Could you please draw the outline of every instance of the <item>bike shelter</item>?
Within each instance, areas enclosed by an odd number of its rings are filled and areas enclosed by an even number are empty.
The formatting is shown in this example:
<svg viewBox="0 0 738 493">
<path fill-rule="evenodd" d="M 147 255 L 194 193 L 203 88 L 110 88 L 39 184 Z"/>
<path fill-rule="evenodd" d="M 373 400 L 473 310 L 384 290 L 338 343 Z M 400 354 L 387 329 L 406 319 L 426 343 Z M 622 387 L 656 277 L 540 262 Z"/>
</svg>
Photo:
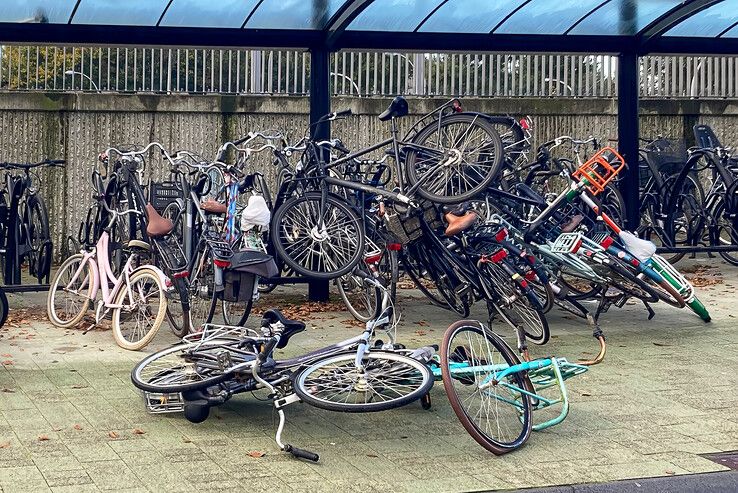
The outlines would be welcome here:
<svg viewBox="0 0 738 493">
<path fill-rule="evenodd" d="M 266 0 L 241 3 L 182 0 L 158 1 L 130 0 L 123 9 L 117 4 L 101 0 L 29 0 L 5 5 L 0 16 L 0 41 L 7 43 L 112 44 L 150 46 L 259 47 L 303 49 L 310 51 L 310 124 L 331 110 L 329 56 L 340 49 L 439 51 L 618 54 L 618 150 L 628 163 L 637 163 L 639 147 L 639 57 L 649 54 L 738 54 L 738 14 L 731 0 L 689 0 L 682 2 L 654 2 L 646 0 L 583 1 L 575 4 L 540 0 L 512 0 L 498 3 L 484 0 L 419 0 L 398 4 L 392 0 L 319 0 L 296 2 Z M 627 228 L 634 231 L 639 222 L 639 166 L 631 166 L 621 183 L 627 209 Z M 327 299 L 328 281 L 300 280 L 309 282 L 311 299 Z M 330 122 L 311 126 L 313 139 L 323 140 L 330 137 Z M 9 291 L 47 290 L 47 285 L 4 287 Z M 269 279 L 276 282 L 295 282 L 291 279 Z"/>
</svg>

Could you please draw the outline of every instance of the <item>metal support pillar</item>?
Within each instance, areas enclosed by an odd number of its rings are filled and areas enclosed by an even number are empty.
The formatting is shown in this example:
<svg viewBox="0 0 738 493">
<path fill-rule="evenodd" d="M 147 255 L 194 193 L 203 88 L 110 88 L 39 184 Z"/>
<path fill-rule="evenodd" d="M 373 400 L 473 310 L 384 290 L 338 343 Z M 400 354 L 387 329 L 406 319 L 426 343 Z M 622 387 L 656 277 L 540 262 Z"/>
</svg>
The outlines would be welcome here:
<svg viewBox="0 0 738 493">
<path fill-rule="evenodd" d="M 330 86 L 329 82 L 330 74 L 330 53 L 324 49 L 311 49 L 310 54 L 310 113 L 311 137 L 315 140 L 326 140 L 330 138 L 330 123 L 326 122 L 313 126 L 322 116 L 330 112 Z M 308 295 L 310 301 L 327 301 L 329 296 L 329 281 L 310 280 L 309 284 Z"/>
<path fill-rule="evenodd" d="M 620 53 L 618 61 L 618 139 L 619 151 L 627 163 L 628 167 L 621 182 L 621 192 L 625 202 L 625 212 L 626 222 L 625 227 L 632 232 L 638 227 L 640 221 L 639 174 L 638 166 L 639 132 L 639 56 L 634 53 Z"/>
</svg>

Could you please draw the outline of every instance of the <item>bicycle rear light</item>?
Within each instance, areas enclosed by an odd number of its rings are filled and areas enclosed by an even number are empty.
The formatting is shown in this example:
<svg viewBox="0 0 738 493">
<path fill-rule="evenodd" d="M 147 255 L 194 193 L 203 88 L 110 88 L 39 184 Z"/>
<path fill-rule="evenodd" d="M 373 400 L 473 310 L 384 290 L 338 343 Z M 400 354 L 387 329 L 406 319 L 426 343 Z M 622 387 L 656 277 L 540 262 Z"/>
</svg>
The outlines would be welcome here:
<svg viewBox="0 0 738 493">
<path fill-rule="evenodd" d="M 504 249 L 500 249 L 490 257 L 490 260 L 494 263 L 498 263 L 502 260 L 507 257 L 507 251 Z"/>
<path fill-rule="evenodd" d="M 507 238 L 508 234 L 508 230 L 506 228 L 502 228 L 497 232 L 495 236 L 495 241 L 500 242 Z"/>
<path fill-rule="evenodd" d="M 215 259 L 214 260 L 214 265 L 217 267 L 222 268 L 226 268 L 230 266 L 231 262 L 227 260 Z"/>
<path fill-rule="evenodd" d="M 386 248 L 387 248 L 388 251 L 400 251 L 402 248 L 402 244 L 400 243 L 388 243 Z"/>
<path fill-rule="evenodd" d="M 377 263 L 381 260 L 382 256 L 382 252 L 366 256 L 364 260 L 366 264 L 372 264 Z"/>
</svg>

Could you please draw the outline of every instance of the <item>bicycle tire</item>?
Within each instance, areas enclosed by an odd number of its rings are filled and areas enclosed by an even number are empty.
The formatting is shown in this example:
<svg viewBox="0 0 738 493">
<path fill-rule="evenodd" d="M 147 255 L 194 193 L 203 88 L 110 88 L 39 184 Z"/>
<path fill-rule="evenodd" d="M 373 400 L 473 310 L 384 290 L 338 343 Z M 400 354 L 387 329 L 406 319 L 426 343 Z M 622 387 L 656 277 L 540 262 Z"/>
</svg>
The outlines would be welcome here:
<svg viewBox="0 0 738 493">
<path fill-rule="evenodd" d="M 1 329 L 7 319 L 9 311 L 9 303 L 6 295 L 4 291 L 0 285 L 0 327 Z"/>
<path fill-rule="evenodd" d="M 381 290 L 377 287 L 364 283 L 362 278 L 352 273 L 350 273 L 342 277 L 335 279 L 335 283 L 338 293 L 347 309 L 355 319 L 361 322 L 367 322 L 378 316 L 381 308 L 382 294 Z"/>
<path fill-rule="evenodd" d="M 328 228 L 324 222 L 322 231 L 318 231 L 317 224 L 323 197 L 320 192 L 308 192 L 303 195 L 293 197 L 284 202 L 276 211 L 272 218 L 271 227 L 272 241 L 276 251 L 286 264 L 299 274 L 322 280 L 330 280 L 344 275 L 351 271 L 361 259 L 364 252 L 365 238 L 362 222 L 357 213 L 340 198 L 331 194 L 326 195 L 325 211 L 322 220 L 332 220 Z M 330 244 L 331 235 L 343 243 L 339 247 Z M 298 220 L 299 213 L 303 216 Z"/>
<path fill-rule="evenodd" d="M 159 329 L 166 315 L 167 307 L 167 299 L 165 293 L 165 289 L 159 275 L 154 269 L 146 267 L 141 267 L 130 274 L 130 283 L 124 283 L 115 295 L 113 304 L 117 306 L 112 311 L 112 328 L 113 336 L 117 344 L 122 348 L 129 350 L 139 350 L 148 345 L 155 336 Z M 125 304 L 128 288 L 143 278 L 148 278 L 150 283 L 154 284 L 158 289 L 158 299 L 159 305 L 158 310 L 151 325 L 142 336 L 138 337 L 134 336 L 129 339 L 123 332 L 121 315 Z M 149 303 L 147 301 L 146 306 L 147 312 L 149 307 Z M 141 314 L 140 310 L 136 318 Z M 136 329 L 135 333 L 140 332 Z"/>
<path fill-rule="evenodd" d="M 190 328 L 189 311 L 189 293 L 186 280 L 180 277 L 172 279 L 173 285 L 173 289 L 169 294 L 169 299 L 167 303 L 167 318 L 169 322 L 170 329 L 176 337 L 181 338 L 188 334 Z M 181 314 L 181 318 L 177 316 Z"/>
<path fill-rule="evenodd" d="M 434 381 L 432 373 L 428 366 L 416 359 L 392 352 L 372 351 L 364 354 L 362 363 L 367 381 L 359 380 L 359 375 L 355 366 L 357 355 L 355 351 L 326 356 L 314 362 L 294 375 L 293 380 L 294 391 L 303 402 L 322 409 L 344 412 L 372 412 L 393 409 L 420 399 L 430 391 Z M 378 391 L 383 390 L 390 382 L 401 386 L 390 390 L 392 396 L 382 396 L 382 400 L 375 402 L 367 402 L 367 396 L 376 397 Z M 356 391 L 357 396 L 364 394 L 363 402 L 349 402 L 347 392 Z M 340 396 L 341 402 L 328 399 L 326 394 L 332 392 Z M 341 389 L 339 377 L 350 379 L 346 388 Z M 403 366 L 410 369 L 410 374 L 403 376 L 398 368 Z M 327 378 L 328 384 L 326 388 L 322 388 L 324 380 L 320 378 Z M 340 363 L 344 364 L 345 370 L 339 370 Z M 314 374 L 318 375 L 317 380 L 311 380 Z M 332 374 L 330 365 L 336 365 Z M 322 370 L 326 376 L 319 375 Z"/>
<path fill-rule="evenodd" d="M 738 246 L 738 232 L 735 228 L 732 220 L 727 220 L 727 232 L 724 225 L 725 213 L 725 204 L 724 200 L 719 200 L 712 209 L 711 214 L 714 219 L 714 224 L 711 234 L 711 244 L 721 246 Z M 738 253 L 734 252 L 719 252 L 722 258 L 731 265 L 738 266 Z"/>
<path fill-rule="evenodd" d="M 131 372 L 131 380 L 134 386 L 143 391 L 159 393 L 177 393 L 203 389 L 220 383 L 228 379 L 231 373 L 222 371 L 218 365 L 198 370 L 196 366 L 198 357 L 194 356 L 199 353 L 204 356 L 209 349 L 219 348 L 226 344 L 231 344 L 235 341 L 228 339 L 215 339 L 201 343 L 180 343 L 153 353 L 147 356 L 134 366 Z M 210 375 L 197 382 L 192 382 L 191 379 L 205 370 L 211 371 Z M 174 372 L 179 370 L 186 383 L 173 383 Z M 144 370 L 154 364 L 152 376 L 148 377 L 144 376 Z M 197 345 L 197 351 L 193 354 L 188 352 L 185 356 L 184 350 L 190 350 Z M 161 361 L 170 356 L 174 356 L 171 363 Z"/>
<path fill-rule="evenodd" d="M 452 366 L 470 364 L 474 367 L 481 367 L 503 363 L 510 367 L 521 363 L 519 358 L 502 339 L 477 321 L 461 320 L 450 325 L 445 331 L 440 353 L 442 379 L 447 396 L 454 412 L 462 425 L 472 438 L 484 448 L 496 455 L 501 455 L 514 450 L 523 445 L 529 437 L 532 429 L 532 404 L 530 395 L 520 392 L 512 393 L 510 397 L 496 399 L 497 405 L 484 406 L 486 412 L 481 412 L 470 414 L 465 407 L 471 400 L 471 396 L 464 397 L 459 394 L 464 389 L 478 388 L 472 394 L 479 393 L 478 376 L 458 376 L 459 372 L 452 372 Z M 513 424 L 520 427 L 520 431 L 512 434 L 510 439 L 504 439 L 491 436 L 490 426 L 481 426 L 482 415 L 489 416 L 489 412 L 500 413 L 502 406 L 520 400 L 519 406 L 510 405 L 509 414 L 510 430 Z M 531 391 L 533 387 L 526 373 L 518 372 L 508 375 L 508 380 L 514 387 Z M 476 357 L 471 342 L 473 333 L 485 342 L 479 349 L 487 349 Z M 470 347 L 459 346 L 465 349 L 460 351 L 454 342 L 457 335 L 462 335 L 460 341 L 464 341 L 463 332 L 467 332 L 466 340 Z M 495 384 L 487 394 L 509 388 Z M 490 371 L 479 370 L 484 376 L 483 381 L 488 380 Z M 491 348 L 500 354 L 500 360 L 495 360 Z M 496 422 L 494 428 L 501 432 L 502 428 Z"/>
<path fill-rule="evenodd" d="M 190 313 L 190 332 L 198 331 L 205 324 L 210 323 L 213 319 L 217 303 L 217 297 L 214 291 L 214 265 L 211 251 L 204 240 L 199 243 L 188 280 L 188 297 Z"/>
<path fill-rule="evenodd" d="M 437 156 L 423 157 L 422 153 L 427 151 L 418 150 L 410 146 L 406 149 L 405 172 L 409 183 L 412 187 L 418 186 L 417 191 L 423 198 L 436 203 L 449 204 L 458 203 L 470 199 L 484 191 L 497 176 L 503 160 L 503 146 L 499 135 L 492 125 L 479 115 L 459 113 L 443 117 L 440 122 L 435 121 L 420 130 L 412 139 L 412 143 L 429 147 L 440 147 L 446 153 L 446 146 L 439 134 L 434 145 L 432 138 L 438 131 L 450 137 L 449 129 L 454 125 L 468 125 L 476 127 L 474 134 L 468 129 L 456 134 L 451 144 L 456 158 L 461 160 L 464 150 L 455 149 L 459 143 L 457 138 L 464 138 L 465 142 L 469 140 L 469 135 L 480 135 L 482 139 L 475 149 L 482 161 L 456 165 L 450 172 L 448 167 L 441 173 L 436 172 L 430 179 L 422 173 L 421 169 L 431 168 L 440 162 Z M 459 190 L 453 189 L 453 183 L 458 178 Z M 467 186 L 471 181 L 476 179 L 477 183 Z M 462 177 L 467 183 L 462 185 Z"/>
<path fill-rule="evenodd" d="M 411 278 L 417 289 L 421 291 L 431 303 L 445 309 L 451 309 L 451 308 L 440 292 L 435 293 L 422 282 L 426 279 L 423 275 L 424 267 L 411 252 L 417 248 L 411 244 L 409 247 L 403 250 L 400 256 L 404 272 Z M 427 282 L 433 282 L 429 280 Z"/>
<path fill-rule="evenodd" d="M 49 275 L 51 266 L 52 254 L 52 244 L 49 227 L 48 211 L 43 198 L 37 195 L 33 195 L 29 197 L 27 204 L 30 223 L 29 225 L 30 239 L 32 250 L 29 254 L 29 272 L 41 283 Z M 34 224 L 34 218 L 38 219 L 38 224 Z"/>
<path fill-rule="evenodd" d="M 486 274 L 486 278 L 491 284 L 499 299 L 491 300 L 496 310 L 505 321 L 516 330 L 519 322 L 527 339 L 538 345 L 544 345 L 550 338 L 550 332 L 547 320 L 542 310 L 542 306 L 535 293 L 527 284 L 513 263 L 504 258 L 498 262 L 491 262 L 483 263 L 480 272 Z M 512 300 L 507 304 L 503 304 L 503 300 Z M 508 314 L 508 308 L 512 312 Z"/>
<path fill-rule="evenodd" d="M 70 268 L 73 268 L 69 276 L 71 278 L 78 269 L 79 261 L 84 260 L 84 255 L 80 253 L 71 256 L 64 261 L 53 277 L 47 297 L 47 314 L 49 319 L 56 327 L 67 328 L 77 325 L 84 317 L 92 301 L 93 280 L 94 271 L 89 261 L 85 261 L 86 279 L 82 278 L 80 288 L 86 284 L 86 293 L 83 297 L 77 296 L 80 300 L 80 304 L 78 308 L 74 309 L 73 314 L 63 319 L 58 317 L 55 307 L 58 293 L 65 288 L 60 288 L 62 277 Z M 72 266 L 76 262 L 78 266 Z M 64 286 L 69 283 L 65 281 Z"/>
<path fill-rule="evenodd" d="M 220 304 L 223 315 L 223 319 L 226 325 L 243 326 L 250 315 L 253 304 L 253 297 L 251 297 L 246 301 L 240 301 L 232 302 L 222 299 L 222 293 L 218 297 L 221 302 Z M 243 306 L 243 308 L 239 310 L 238 306 Z"/>
</svg>

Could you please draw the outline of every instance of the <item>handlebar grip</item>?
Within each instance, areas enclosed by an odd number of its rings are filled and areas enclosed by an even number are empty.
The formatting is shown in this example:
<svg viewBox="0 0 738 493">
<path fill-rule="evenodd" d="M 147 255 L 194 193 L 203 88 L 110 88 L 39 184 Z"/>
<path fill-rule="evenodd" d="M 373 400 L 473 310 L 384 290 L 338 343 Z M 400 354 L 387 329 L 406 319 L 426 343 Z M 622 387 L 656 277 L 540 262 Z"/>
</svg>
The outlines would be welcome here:
<svg viewBox="0 0 738 493">
<path fill-rule="evenodd" d="M 341 117 L 349 116 L 352 115 L 352 111 L 350 108 L 348 109 L 338 111 L 333 114 L 334 118 Z"/>
<path fill-rule="evenodd" d="M 295 457 L 304 459 L 309 460 L 313 462 L 319 462 L 319 455 L 315 453 L 302 449 L 300 449 L 288 444 L 285 444 L 284 449 L 287 452 L 291 453 Z"/>
<path fill-rule="evenodd" d="M 233 144 L 237 146 L 245 142 L 251 138 L 250 136 L 246 136 L 233 142 Z"/>
<path fill-rule="evenodd" d="M 345 154 L 349 154 L 351 152 L 350 151 L 340 140 L 336 139 L 334 147 L 336 149 L 340 152 Z"/>
</svg>

